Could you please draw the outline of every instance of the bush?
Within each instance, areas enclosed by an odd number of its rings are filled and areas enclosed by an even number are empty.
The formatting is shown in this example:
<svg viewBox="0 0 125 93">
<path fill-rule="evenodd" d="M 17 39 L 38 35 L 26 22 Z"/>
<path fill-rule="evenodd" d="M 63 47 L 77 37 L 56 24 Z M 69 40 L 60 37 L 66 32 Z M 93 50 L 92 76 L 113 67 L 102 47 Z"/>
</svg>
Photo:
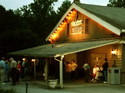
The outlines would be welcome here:
<svg viewBox="0 0 125 93">
<path fill-rule="evenodd" d="M 15 93 L 17 92 L 13 89 L 0 89 L 0 93 Z"/>
</svg>

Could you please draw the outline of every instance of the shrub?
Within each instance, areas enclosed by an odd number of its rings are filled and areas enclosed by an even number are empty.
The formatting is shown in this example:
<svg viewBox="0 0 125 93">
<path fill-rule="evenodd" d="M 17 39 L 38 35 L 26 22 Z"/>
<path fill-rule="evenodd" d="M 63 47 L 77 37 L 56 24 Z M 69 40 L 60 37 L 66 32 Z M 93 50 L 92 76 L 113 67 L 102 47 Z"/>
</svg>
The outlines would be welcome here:
<svg viewBox="0 0 125 93">
<path fill-rule="evenodd" d="M 0 87 L 0 93 L 15 93 L 17 92 L 13 89 L 1 89 Z"/>
</svg>

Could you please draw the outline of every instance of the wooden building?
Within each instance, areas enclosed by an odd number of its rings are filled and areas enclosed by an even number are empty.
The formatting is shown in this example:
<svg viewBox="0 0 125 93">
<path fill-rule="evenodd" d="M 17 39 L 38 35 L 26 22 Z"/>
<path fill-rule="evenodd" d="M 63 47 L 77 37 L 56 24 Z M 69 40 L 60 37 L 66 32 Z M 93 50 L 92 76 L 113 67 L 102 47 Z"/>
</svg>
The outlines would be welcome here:
<svg viewBox="0 0 125 93">
<path fill-rule="evenodd" d="M 31 48 L 14 52 L 8 54 L 13 55 L 15 55 L 31 57 L 40 57 L 53 58 L 57 61 L 59 61 L 60 71 L 60 83 L 61 89 L 63 86 L 63 72 L 62 61 L 63 63 L 63 58 L 64 56 L 66 60 L 75 60 L 75 61 L 78 65 L 78 69 L 82 69 L 82 67 L 86 60 L 89 62 L 91 69 L 94 67 L 94 63 L 99 65 L 104 62 L 105 57 L 106 58 L 108 59 L 109 67 L 113 67 L 112 66 L 115 60 L 117 67 L 121 68 L 120 76 L 121 74 L 121 83 L 125 83 L 125 78 L 124 80 L 125 74 L 125 40 L 124 42 L 125 36 L 125 10 L 124 8 L 120 8 L 103 6 L 86 4 L 82 4 L 78 1 L 80 0 L 75 0 L 66 12 L 62 17 L 46 39 L 46 41 L 50 41 L 50 44 L 45 45 Z M 60 59 L 56 58 L 60 57 Z"/>
</svg>

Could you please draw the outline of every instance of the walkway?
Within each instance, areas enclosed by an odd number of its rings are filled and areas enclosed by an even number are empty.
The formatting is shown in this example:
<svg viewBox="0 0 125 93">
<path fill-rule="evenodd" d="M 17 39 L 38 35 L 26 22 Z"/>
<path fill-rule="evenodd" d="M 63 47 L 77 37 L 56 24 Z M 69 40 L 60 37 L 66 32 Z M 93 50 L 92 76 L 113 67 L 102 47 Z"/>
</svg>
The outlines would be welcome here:
<svg viewBox="0 0 125 93">
<path fill-rule="evenodd" d="M 84 83 L 83 80 L 78 80 L 74 81 L 70 83 L 64 82 L 64 88 L 62 89 L 59 88 L 59 84 L 56 89 L 51 89 L 47 86 L 49 85 L 44 81 L 20 81 L 20 84 L 18 85 L 13 86 L 12 87 L 11 82 L 7 82 L 5 85 L 1 85 L 2 88 L 6 89 L 10 89 L 12 88 L 16 90 L 17 92 L 18 93 L 26 93 L 26 83 L 30 84 L 28 86 L 28 93 L 125 93 L 125 85 L 121 84 L 123 85 L 114 85 L 99 83 Z"/>
</svg>

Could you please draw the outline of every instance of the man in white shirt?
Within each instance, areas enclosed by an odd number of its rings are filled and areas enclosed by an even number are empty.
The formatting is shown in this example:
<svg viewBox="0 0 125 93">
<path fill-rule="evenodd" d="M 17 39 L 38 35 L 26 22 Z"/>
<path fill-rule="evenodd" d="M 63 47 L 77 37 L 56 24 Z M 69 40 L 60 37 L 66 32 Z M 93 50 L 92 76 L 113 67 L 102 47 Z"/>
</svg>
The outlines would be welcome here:
<svg viewBox="0 0 125 93">
<path fill-rule="evenodd" d="M 98 80 L 99 72 L 99 66 L 98 68 L 96 64 L 93 69 L 93 76 L 92 81 L 97 80 Z"/>
<path fill-rule="evenodd" d="M 11 73 L 10 73 L 12 80 L 12 84 L 10 85 L 16 85 L 16 74 L 17 62 L 12 58 L 8 59 L 10 60 L 10 65 Z"/>
</svg>

